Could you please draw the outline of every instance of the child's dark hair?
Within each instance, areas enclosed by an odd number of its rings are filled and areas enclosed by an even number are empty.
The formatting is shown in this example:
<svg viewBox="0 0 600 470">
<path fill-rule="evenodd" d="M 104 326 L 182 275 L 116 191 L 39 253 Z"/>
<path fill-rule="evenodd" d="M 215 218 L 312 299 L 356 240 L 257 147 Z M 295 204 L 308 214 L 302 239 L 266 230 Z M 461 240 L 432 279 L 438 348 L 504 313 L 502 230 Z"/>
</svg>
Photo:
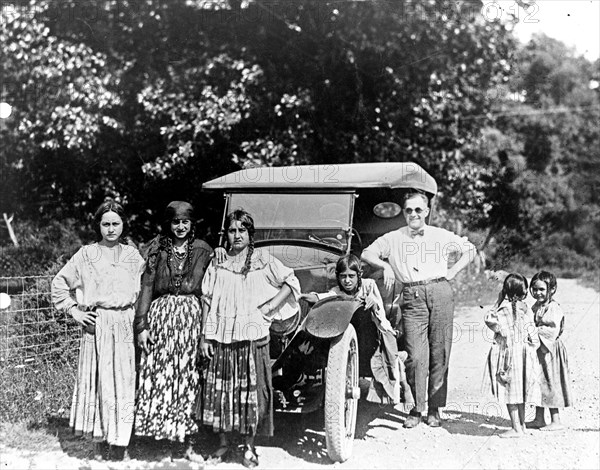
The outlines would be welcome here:
<svg viewBox="0 0 600 470">
<path fill-rule="evenodd" d="M 127 226 L 127 222 L 125 218 L 125 213 L 122 205 L 110 198 L 107 198 L 103 203 L 99 205 L 95 212 L 94 217 L 94 231 L 101 241 L 102 237 L 100 229 L 100 225 L 103 215 L 108 212 L 113 212 L 117 214 L 121 218 L 123 225 L 123 231 L 120 238 L 122 238 L 126 234 Z"/>
<path fill-rule="evenodd" d="M 521 301 L 526 298 L 528 289 L 528 283 L 526 278 L 522 275 L 518 273 L 511 273 L 504 280 L 502 292 L 502 298 L 507 299 L 511 302 L 513 315 L 516 319 L 516 307 L 517 301 Z"/>
<path fill-rule="evenodd" d="M 338 286 L 343 290 L 343 289 L 339 282 L 339 275 L 343 272 L 347 270 L 351 270 L 357 272 L 357 283 L 356 290 L 360 289 L 362 282 L 362 268 L 360 259 L 355 255 L 349 254 L 339 258 L 336 265 L 336 278 L 338 282 Z"/>
<path fill-rule="evenodd" d="M 532 289 L 536 281 L 540 281 L 545 283 L 547 287 L 548 298 L 551 299 L 557 288 L 557 281 L 555 275 L 547 271 L 540 271 L 533 276 L 530 285 Z"/>
<path fill-rule="evenodd" d="M 254 249 L 254 240 L 255 228 L 253 218 L 249 213 L 242 209 L 237 209 L 227 215 L 224 224 L 224 231 L 227 232 L 233 221 L 241 222 L 242 226 L 245 227 L 248 232 L 249 240 L 248 251 L 244 266 L 241 272 L 244 276 L 250 271 L 251 259 Z"/>
</svg>

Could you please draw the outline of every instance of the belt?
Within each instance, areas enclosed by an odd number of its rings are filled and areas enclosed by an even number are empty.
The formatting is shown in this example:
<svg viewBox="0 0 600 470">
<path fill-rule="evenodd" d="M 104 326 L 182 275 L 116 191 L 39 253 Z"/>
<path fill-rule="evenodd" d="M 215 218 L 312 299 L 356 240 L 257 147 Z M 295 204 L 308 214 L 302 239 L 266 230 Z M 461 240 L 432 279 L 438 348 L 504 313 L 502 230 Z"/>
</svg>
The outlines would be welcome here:
<svg viewBox="0 0 600 470">
<path fill-rule="evenodd" d="M 440 278 L 428 279 L 430 280 L 419 281 L 404 283 L 403 284 L 404 287 L 411 287 L 420 285 L 424 285 L 442 282 L 448 280 L 444 277 L 438 277 Z"/>
<path fill-rule="evenodd" d="M 104 310 L 115 310 L 120 311 L 127 310 L 135 306 L 133 305 L 135 304 L 130 304 L 120 307 L 105 307 L 91 306 L 87 307 L 81 306 L 78 305 L 78 308 L 83 311 L 95 311 L 99 308 L 103 309 Z"/>
</svg>

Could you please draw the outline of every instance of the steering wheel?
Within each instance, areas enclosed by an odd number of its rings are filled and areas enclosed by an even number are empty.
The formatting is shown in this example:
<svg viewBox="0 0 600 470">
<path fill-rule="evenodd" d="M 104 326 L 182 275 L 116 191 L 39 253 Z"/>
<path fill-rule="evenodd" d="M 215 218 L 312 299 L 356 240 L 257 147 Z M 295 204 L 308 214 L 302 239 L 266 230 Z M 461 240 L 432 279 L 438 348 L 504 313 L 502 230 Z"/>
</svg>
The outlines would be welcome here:
<svg viewBox="0 0 600 470">
<path fill-rule="evenodd" d="M 343 244 L 341 241 L 334 237 L 326 237 L 321 239 L 323 242 L 334 246 L 338 248 L 342 249 L 344 245 Z"/>
<path fill-rule="evenodd" d="M 317 241 L 321 243 L 327 244 L 341 249 L 343 248 L 343 243 L 336 238 L 334 237 L 326 237 L 322 238 L 312 233 L 308 233 L 308 239 L 312 241 Z"/>
</svg>

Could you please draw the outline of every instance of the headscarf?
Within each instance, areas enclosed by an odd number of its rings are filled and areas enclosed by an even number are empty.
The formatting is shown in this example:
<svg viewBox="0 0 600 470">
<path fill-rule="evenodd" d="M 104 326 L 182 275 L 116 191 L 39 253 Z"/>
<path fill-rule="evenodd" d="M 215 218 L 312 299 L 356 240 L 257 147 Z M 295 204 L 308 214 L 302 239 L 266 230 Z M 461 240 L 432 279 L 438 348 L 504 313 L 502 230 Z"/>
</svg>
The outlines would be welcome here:
<svg viewBox="0 0 600 470">
<path fill-rule="evenodd" d="M 189 203 L 184 201 L 171 201 L 167 206 L 165 212 L 164 219 L 165 223 L 170 224 L 173 219 L 186 219 L 195 222 L 194 210 L 193 206 Z"/>
</svg>

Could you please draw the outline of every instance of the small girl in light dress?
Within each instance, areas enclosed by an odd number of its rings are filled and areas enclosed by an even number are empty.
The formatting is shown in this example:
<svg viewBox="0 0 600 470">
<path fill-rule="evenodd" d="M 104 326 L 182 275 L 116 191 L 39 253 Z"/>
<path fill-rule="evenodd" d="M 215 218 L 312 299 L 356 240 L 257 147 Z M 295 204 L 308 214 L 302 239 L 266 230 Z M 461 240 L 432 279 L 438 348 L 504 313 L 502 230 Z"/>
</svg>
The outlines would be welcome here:
<svg viewBox="0 0 600 470">
<path fill-rule="evenodd" d="M 567 352 L 561 338 L 564 326 L 564 314 L 559 304 L 553 299 L 557 286 L 556 278 L 551 272 L 541 271 L 532 278 L 530 290 L 531 294 L 536 301 L 532 308 L 540 342 L 537 353 L 540 363 L 542 373 L 540 377 L 542 406 L 536 407 L 536 418 L 527 424 L 527 428 L 541 429 L 546 431 L 561 430 L 563 426 L 560 421 L 559 408 L 567 407 L 571 405 L 570 381 Z M 546 425 L 544 416 L 545 408 L 550 408 L 551 423 Z"/>
<path fill-rule="evenodd" d="M 506 438 L 523 437 L 525 428 L 525 403 L 540 404 L 539 365 L 536 353 L 539 342 L 532 311 L 524 301 L 527 295 L 527 281 L 525 277 L 514 272 L 506 277 L 497 302 L 485 317 L 485 323 L 494 333 L 494 343 L 491 348 L 487 360 L 487 371 L 491 380 L 492 393 L 500 402 L 506 404 L 513 428 L 499 436 Z"/>
</svg>

